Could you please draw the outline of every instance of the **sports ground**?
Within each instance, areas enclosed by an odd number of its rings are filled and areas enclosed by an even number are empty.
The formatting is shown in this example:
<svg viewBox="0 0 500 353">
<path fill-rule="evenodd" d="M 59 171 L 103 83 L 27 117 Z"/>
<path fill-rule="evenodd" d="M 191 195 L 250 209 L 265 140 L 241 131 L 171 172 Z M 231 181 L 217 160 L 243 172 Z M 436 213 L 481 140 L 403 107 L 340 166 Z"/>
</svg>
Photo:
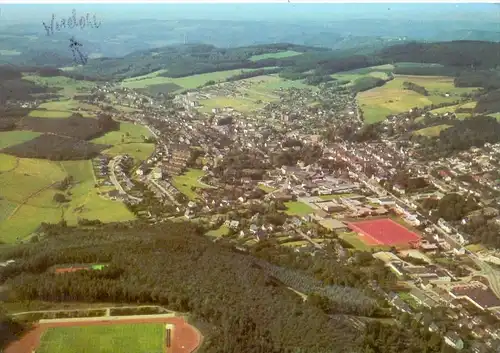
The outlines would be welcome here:
<svg viewBox="0 0 500 353">
<path fill-rule="evenodd" d="M 111 317 L 103 318 L 43 320 L 19 340 L 6 347 L 5 353 L 101 353 L 123 353 L 127 352 L 134 353 L 192 353 L 198 348 L 201 342 L 201 336 L 197 330 L 180 317 L 159 317 L 155 315 L 150 317 Z"/>
<path fill-rule="evenodd" d="M 369 245 L 386 245 L 390 246 L 399 245 L 408 245 L 417 241 L 421 238 L 415 233 L 410 231 L 401 225 L 390 219 L 384 218 L 385 219 L 365 220 L 367 221 L 353 222 L 348 224 L 349 228 L 358 233 L 363 241 Z"/>
</svg>

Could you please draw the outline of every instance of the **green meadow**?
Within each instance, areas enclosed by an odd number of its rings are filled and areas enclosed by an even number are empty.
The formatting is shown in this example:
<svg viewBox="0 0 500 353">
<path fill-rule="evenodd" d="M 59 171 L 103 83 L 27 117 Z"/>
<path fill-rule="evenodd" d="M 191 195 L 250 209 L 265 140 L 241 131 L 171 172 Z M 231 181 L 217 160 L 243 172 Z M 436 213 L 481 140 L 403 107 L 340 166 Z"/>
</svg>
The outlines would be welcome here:
<svg viewBox="0 0 500 353">
<path fill-rule="evenodd" d="M 118 131 L 111 131 L 100 137 L 92 140 L 91 141 L 95 143 L 114 145 L 102 153 L 112 156 L 127 154 L 133 157 L 137 164 L 138 163 L 148 158 L 154 151 L 155 146 L 154 143 L 145 143 L 145 138 L 151 137 L 152 133 L 144 126 L 126 122 L 120 122 L 120 127 Z"/>
<path fill-rule="evenodd" d="M 155 324 L 145 323 L 143 324 L 127 324 L 105 325 L 78 326 L 66 327 L 50 328 L 42 335 L 40 345 L 36 353 L 80 353 L 84 352 L 101 353 L 106 353 L 147 352 L 156 353 L 164 351 L 165 333 L 165 324 Z"/>
<path fill-rule="evenodd" d="M 40 135 L 40 133 L 29 131 L 23 131 L 18 130 L 14 131 L 10 131 L 0 132 L 0 150 L 7 147 L 16 145 L 31 140 Z M 1 166 L 0 169 L 1 172 Z"/>
<path fill-rule="evenodd" d="M 371 123 L 383 120 L 390 114 L 397 114 L 411 109 L 415 107 L 420 107 L 447 102 L 452 102 L 458 99 L 459 94 L 473 91 L 477 88 L 462 88 L 454 87 L 453 77 L 396 75 L 394 79 L 381 86 L 359 93 L 357 97 L 360 107 L 364 114 L 365 122 Z M 424 96 L 411 90 L 404 89 L 403 82 L 408 81 L 424 87 L 428 90 L 429 96 Z M 447 98 L 445 94 L 451 94 Z"/>
</svg>

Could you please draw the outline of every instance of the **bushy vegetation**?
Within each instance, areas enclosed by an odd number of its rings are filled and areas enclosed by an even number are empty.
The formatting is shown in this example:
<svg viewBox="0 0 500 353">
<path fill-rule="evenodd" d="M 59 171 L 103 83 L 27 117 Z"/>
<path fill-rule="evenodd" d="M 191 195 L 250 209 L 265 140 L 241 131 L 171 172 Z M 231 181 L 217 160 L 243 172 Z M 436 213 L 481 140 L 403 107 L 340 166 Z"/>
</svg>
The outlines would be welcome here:
<svg viewBox="0 0 500 353">
<path fill-rule="evenodd" d="M 387 82 L 384 80 L 379 78 L 366 76 L 368 77 L 363 77 L 356 80 L 354 82 L 351 88 L 352 91 L 356 93 L 361 92 L 377 87 L 379 87 L 385 84 Z"/>
<path fill-rule="evenodd" d="M 404 83 L 403 81 L 403 86 L 405 89 L 412 90 L 422 95 L 427 96 L 429 95 L 429 93 L 425 87 L 421 86 L 411 82 L 405 81 Z"/>
<path fill-rule="evenodd" d="M 9 343 L 16 340 L 29 328 L 28 325 L 18 322 L 9 317 L 3 307 L 0 307 L 0 349 L 4 347 Z"/>
</svg>

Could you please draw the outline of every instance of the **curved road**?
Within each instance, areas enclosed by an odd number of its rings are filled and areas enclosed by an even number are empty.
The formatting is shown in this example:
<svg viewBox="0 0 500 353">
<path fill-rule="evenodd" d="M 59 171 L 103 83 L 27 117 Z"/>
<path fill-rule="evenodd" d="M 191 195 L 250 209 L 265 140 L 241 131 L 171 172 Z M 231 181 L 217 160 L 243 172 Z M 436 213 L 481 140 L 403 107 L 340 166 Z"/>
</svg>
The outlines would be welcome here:
<svg viewBox="0 0 500 353">
<path fill-rule="evenodd" d="M 127 193 L 120 184 L 117 179 L 115 173 L 115 169 L 116 163 L 117 163 L 121 160 L 122 156 L 117 156 L 112 159 L 109 164 L 110 174 L 110 179 L 113 184 L 115 187 L 121 194 L 126 195 L 130 198 L 139 201 L 141 201 L 141 199 L 133 196 Z"/>
</svg>

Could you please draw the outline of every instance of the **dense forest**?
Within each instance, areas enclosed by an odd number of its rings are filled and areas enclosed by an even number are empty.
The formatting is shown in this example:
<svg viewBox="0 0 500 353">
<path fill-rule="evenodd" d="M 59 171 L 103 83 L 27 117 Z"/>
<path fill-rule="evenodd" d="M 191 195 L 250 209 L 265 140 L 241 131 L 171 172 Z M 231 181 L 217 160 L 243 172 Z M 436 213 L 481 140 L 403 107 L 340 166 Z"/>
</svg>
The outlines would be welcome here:
<svg viewBox="0 0 500 353">
<path fill-rule="evenodd" d="M 12 248 L 1 254 L 1 259 L 16 259 L 15 263 L 0 270 L 0 275 L 12 289 L 11 300 L 27 300 L 104 302 L 155 303 L 178 311 L 189 312 L 206 337 L 204 352 L 294 353 L 359 352 L 414 353 L 443 351 L 441 338 L 424 330 L 370 323 L 362 333 L 346 320 L 349 315 L 376 316 L 391 315 L 383 302 L 378 302 L 377 307 L 369 307 L 379 300 L 370 292 L 368 283 L 375 281 L 383 285 L 395 282 L 394 276 L 368 254 L 360 253 L 352 264 L 343 264 L 338 261 L 334 251 L 327 248 L 326 254 L 312 257 L 264 241 L 247 253 L 243 253 L 224 241 L 214 243 L 202 235 L 206 230 L 192 223 L 170 222 L 154 226 L 135 222 L 130 224 L 97 225 L 94 229 L 68 228 L 65 224 L 41 226 L 44 238 Z M 51 270 L 54 265 L 74 263 L 96 263 L 110 264 L 104 270 L 57 274 Z M 293 287 L 310 295 L 306 301 L 286 287 Z"/>
<path fill-rule="evenodd" d="M 453 152 L 466 150 L 472 147 L 482 147 L 486 143 L 494 144 L 500 141 L 500 122 L 493 117 L 485 116 L 475 116 L 474 119 L 468 119 L 452 121 L 452 126 L 445 130 L 441 131 L 437 138 L 421 136 L 413 136 L 412 139 L 416 140 L 422 145 L 423 151 L 420 153 L 430 158 L 442 156 L 446 156 Z"/>
</svg>

